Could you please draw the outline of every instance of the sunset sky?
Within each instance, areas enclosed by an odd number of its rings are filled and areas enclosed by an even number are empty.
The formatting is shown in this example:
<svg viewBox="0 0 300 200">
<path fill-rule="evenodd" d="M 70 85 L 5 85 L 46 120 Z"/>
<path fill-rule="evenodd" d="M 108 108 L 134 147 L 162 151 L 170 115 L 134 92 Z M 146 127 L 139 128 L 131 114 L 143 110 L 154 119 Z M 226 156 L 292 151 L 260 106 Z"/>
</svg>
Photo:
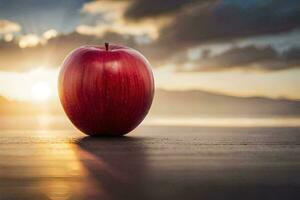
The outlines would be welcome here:
<svg viewBox="0 0 300 200">
<path fill-rule="evenodd" d="M 239 96 L 253 96 L 282 97 L 300 100 L 300 1 L 292 0 L 141 0 L 51 0 L 0 0 L 0 95 L 12 100 L 31 101 L 45 101 L 56 97 L 56 83 L 59 66 L 66 55 L 73 49 L 81 45 L 92 44 L 102 45 L 106 42 L 121 44 L 137 49 L 145 55 L 153 66 L 157 88 L 176 90 L 203 90 Z"/>
</svg>

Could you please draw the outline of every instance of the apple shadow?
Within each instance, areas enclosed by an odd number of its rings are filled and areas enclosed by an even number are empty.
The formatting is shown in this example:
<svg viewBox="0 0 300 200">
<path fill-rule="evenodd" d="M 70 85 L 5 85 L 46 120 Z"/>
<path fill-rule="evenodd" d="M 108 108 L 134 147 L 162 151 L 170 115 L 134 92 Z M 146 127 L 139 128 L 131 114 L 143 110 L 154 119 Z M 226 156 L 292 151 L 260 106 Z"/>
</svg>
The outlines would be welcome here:
<svg viewBox="0 0 300 200">
<path fill-rule="evenodd" d="M 108 198 L 109 199 L 146 199 L 147 197 L 144 184 L 147 178 L 147 160 L 145 152 L 145 147 L 143 144 L 144 139 L 126 136 L 118 137 L 93 137 L 87 136 L 76 141 L 76 144 L 81 155 L 79 155 L 81 161 L 83 165 L 88 172 L 88 174 L 96 187 L 101 188 Z"/>
</svg>

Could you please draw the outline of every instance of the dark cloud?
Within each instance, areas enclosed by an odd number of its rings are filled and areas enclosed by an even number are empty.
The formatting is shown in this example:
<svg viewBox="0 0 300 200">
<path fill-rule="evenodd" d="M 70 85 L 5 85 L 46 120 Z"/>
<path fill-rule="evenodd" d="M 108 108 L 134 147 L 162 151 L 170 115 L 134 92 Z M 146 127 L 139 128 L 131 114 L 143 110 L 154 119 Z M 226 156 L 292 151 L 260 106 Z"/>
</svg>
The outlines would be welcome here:
<svg viewBox="0 0 300 200">
<path fill-rule="evenodd" d="M 209 50 L 205 49 L 200 58 L 195 61 L 189 61 L 185 53 L 183 52 L 178 53 L 177 49 L 169 49 L 161 46 L 157 46 L 157 43 L 143 44 L 137 43 L 134 36 L 130 35 L 124 35 L 112 32 L 108 32 L 101 37 L 83 35 L 76 33 L 61 35 L 55 38 L 50 39 L 47 44 L 29 48 L 20 48 L 17 43 L 0 41 L 0 70 L 7 71 L 24 71 L 36 68 L 41 66 L 56 67 L 60 65 L 67 54 L 74 49 L 83 45 L 94 44 L 102 45 L 106 42 L 112 42 L 118 44 L 126 45 L 139 50 L 147 57 L 155 68 L 167 63 L 175 63 L 178 67 L 178 71 L 217 71 L 237 68 L 246 70 L 261 71 L 270 71 L 281 70 L 300 67 L 300 46 L 293 47 L 281 52 L 276 51 L 272 46 L 262 46 L 258 47 L 253 45 L 242 47 L 233 47 L 219 54 L 212 54 Z M 191 69 L 186 69 L 183 67 L 185 63 L 190 63 L 195 67 Z"/>
<path fill-rule="evenodd" d="M 172 22 L 164 27 L 160 31 L 160 37 L 152 44 L 142 47 L 143 51 L 150 55 L 160 64 L 165 60 L 170 61 L 170 58 L 175 58 L 175 61 L 185 59 L 181 52 L 193 47 L 199 46 L 205 43 L 211 43 L 230 42 L 234 40 L 265 35 L 273 35 L 279 33 L 291 31 L 300 27 L 300 2 L 292 0 L 280 0 L 272 1 L 266 0 L 262 1 L 254 0 L 247 1 L 229 0 L 210 1 L 202 0 L 184 0 L 176 1 L 168 0 L 164 1 L 156 0 L 133 0 L 124 16 L 131 19 L 143 19 L 147 17 L 154 17 L 158 15 L 169 14 L 173 16 Z M 182 58 L 176 58 L 179 54 Z"/>
<path fill-rule="evenodd" d="M 135 0 L 133 1 L 132 1 L 129 7 L 126 11 L 125 13 L 125 17 L 131 19 L 141 19 L 147 17 L 151 17 L 159 15 L 166 14 L 173 12 L 187 5 L 194 3 L 204 2 L 210 1 L 208 0 L 157 0 Z"/>
<path fill-rule="evenodd" d="M 215 55 L 209 55 L 203 56 L 198 60 L 194 63 L 196 67 L 190 71 L 213 71 L 226 70 L 234 68 L 249 70 L 270 71 L 283 70 L 293 68 L 300 67 L 300 47 L 293 47 L 282 52 L 279 52 L 270 46 L 258 47 L 251 45 L 250 46 L 240 47 L 234 47 L 222 53 Z M 180 68 L 179 71 L 185 70 Z"/>
<path fill-rule="evenodd" d="M 102 45 L 106 41 L 129 46 L 139 50 L 150 60 L 154 67 L 157 67 L 168 62 L 174 62 L 179 66 L 178 71 L 186 71 L 182 64 L 189 62 L 185 54 L 177 54 L 176 59 L 171 59 L 176 52 L 176 50 L 160 47 L 155 43 L 144 45 L 138 44 L 135 40 L 134 36 L 128 35 L 123 35 L 112 32 L 108 32 L 101 37 L 83 35 L 76 33 L 61 35 L 55 38 L 49 40 L 47 44 L 25 49 L 20 48 L 17 43 L 0 41 L 0 69 L 6 71 L 23 71 L 33 69 L 40 66 L 57 67 L 61 64 L 64 58 L 69 52 L 78 47 L 83 45 L 94 44 Z M 251 45 L 243 47 L 234 47 L 214 56 L 209 50 L 204 50 L 205 53 L 197 60 L 192 62 L 195 67 L 190 71 L 215 71 L 226 70 L 236 68 L 248 70 L 255 70 L 268 71 L 281 70 L 300 67 L 300 47 L 294 47 L 280 53 L 270 46 L 259 47 Z"/>
<path fill-rule="evenodd" d="M 294 61 L 299 60 L 300 60 L 300 48 L 298 47 L 294 47 L 290 49 L 289 50 L 284 52 L 283 55 L 286 60 Z"/>
<path fill-rule="evenodd" d="M 275 1 L 269 1 L 269 3 L 261 4 L 252 4 L 245 6 L 227 1 L 223 1 L 202 5 L 193 4 L 189 9 L 187 9 L 176 16 L 172 23 L 162 29 L 161 34 L 160 42 L 166 45 L 173 45 L 175 40 L 177 45 L 189 47 L 209 42 L 220 42 L 243 38 L 277 33 L 289 31 L 300 27 L 300 1 L 288 0 L 279 0 Z"/>
<path fill-rule="evenodd" d="M 167 0 L 163 1 L 153 0 L 127 0 L 131 3 L 124 17 L 132 19 L 141 19 L 171 13 L 173 21 L 161 29 L 158 40 L 142 44 L 137 42 L 136 36 L 112 32 L 108 32 L 100 37 L 88 35 L 82 35 L 75 32 L 68 34 L 62 34 L 55 38 L 50 39 L 47 44 L 25 49 L 19 48 L 17 41 L 8 42 L 0 41 L 0 69 L 11 71 L 20 71 L 34 68 L 44 64 L 53 67 L 59 66 L 63 59 L 71 50 L 82 45 L 95 44 L 102 45 L 105 41 L 129 46 L 142 52 L 155 67 L 170 63 L 176 63 L 179 67 L 190 62 L 185 52 L 193 47 L 198 47 L 204 43 L 232 42 L 232 40 L 269 34 L 274 34 L 300 28 L 300 2 L 289 0 L 264 1 L 252 0 L 248 1 L 228 0 L 211 1 L 205 0 L 183 0 L 175 1 Z M 212 55 L 209 51 L 205 52 L 203 57 L 197 61 L 195 70 L 222 70 L 234 68 L 269 70 L 278 70 L 299 67 L 299 48 L 295 47 L 280 53 L 270 46 L 264 47 L 249 46 L 247 47 L 235 47 L 217 55 Z M 90 0 L 64 1 L 60 0 L 48 1 L 29 0 L 25 1 L 18 0 L 14 1 L 0 0 L 0 16 L 5 16 L 13 18 L 23 19 L 22 23 L 28 19 L 36 27 L 31 27 L 29 22 L 26 26 L 22 26 L 22 30 L 33 30 L 40 25 L 46 29 L 56 27 L 50 27 L 51 23 L 64 25 L 66 30 L 72 30 L 68 26 L 73 27 L 78 21 L 78 16 L 83 4 Z M 88 24 L 93 25 L 94 20 L 102 17 L 93 15 Z M 180 70 L 186 70 L 182 66 Z M 36 13 L 31 14 L 35 9 Z M 44 19 L 47 23 L 43 23 Z"/>
</svg>

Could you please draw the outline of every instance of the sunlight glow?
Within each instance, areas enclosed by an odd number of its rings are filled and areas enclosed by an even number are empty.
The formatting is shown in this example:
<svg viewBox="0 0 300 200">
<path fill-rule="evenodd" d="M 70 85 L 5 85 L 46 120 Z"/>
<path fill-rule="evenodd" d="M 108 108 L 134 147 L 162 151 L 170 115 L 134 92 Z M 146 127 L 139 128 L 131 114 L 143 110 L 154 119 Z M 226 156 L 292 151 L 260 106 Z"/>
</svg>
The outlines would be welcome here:
<svg viewBox="0 0 300 200">
<path fill-rule="evenodd" d="M 51 98 L 51 92 L 52 94 L 50 83 L 46 82 L 38 82 L 34 84 L 31 89 L 31 96 L 34 101 L 44 101 L 49 100 L 50 96 Z"/>
<path fill-rule="evenodd" d="M 247 118 L 243 117 L 235 118 L 216 118 L 194 117 L 166 117 L 164 118 L 157 117 L 153 118 L 149 118 L 142 123 L 148 125 L 171 126 L 183 126 L 206 127 L 300 127 L 300 118 L 287 117 L 281 118 Z"/>
<path fill-rule="evenodd" d="M 45 66 L 40 66 L 35 69 L 30 71 L 22 72 L 0 72 L 0 95 L 8 99 L 20 101 L 24 101 L 38 103 L 44 103 L 49 102 L 58 98 L 57 92 L 57 84 L 58 68 L 53 69 Z M 6 86 L 9 85 L 9 87 Z"/>
</svg>

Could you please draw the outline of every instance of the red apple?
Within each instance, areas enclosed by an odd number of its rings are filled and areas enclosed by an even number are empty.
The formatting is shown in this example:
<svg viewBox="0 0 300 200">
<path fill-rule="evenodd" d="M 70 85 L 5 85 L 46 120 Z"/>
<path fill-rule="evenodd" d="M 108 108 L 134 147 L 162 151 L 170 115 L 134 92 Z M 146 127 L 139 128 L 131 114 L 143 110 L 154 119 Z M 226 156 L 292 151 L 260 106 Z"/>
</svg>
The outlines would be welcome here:
<svg viewBox="0 0 300 200">
<path fill-rule="evenodd" d="M 150 64 L 144 56 L 137 51 L 128 47 L 113 45 L 109 45 L 105 42 L 105 47 L 97 46 L 86 46 L 80 47 L 71 52 L 64 61 L 59 76 L 59 94 L 62 105 L 67 115 L 72 122 L 78 129 L 87 134 L 92 136 L 111 135 L 123 135 L 129 132 L 139 125 L 145 117 L 151 106 L 154 94 L 154 80 Z"/>
</svg>

